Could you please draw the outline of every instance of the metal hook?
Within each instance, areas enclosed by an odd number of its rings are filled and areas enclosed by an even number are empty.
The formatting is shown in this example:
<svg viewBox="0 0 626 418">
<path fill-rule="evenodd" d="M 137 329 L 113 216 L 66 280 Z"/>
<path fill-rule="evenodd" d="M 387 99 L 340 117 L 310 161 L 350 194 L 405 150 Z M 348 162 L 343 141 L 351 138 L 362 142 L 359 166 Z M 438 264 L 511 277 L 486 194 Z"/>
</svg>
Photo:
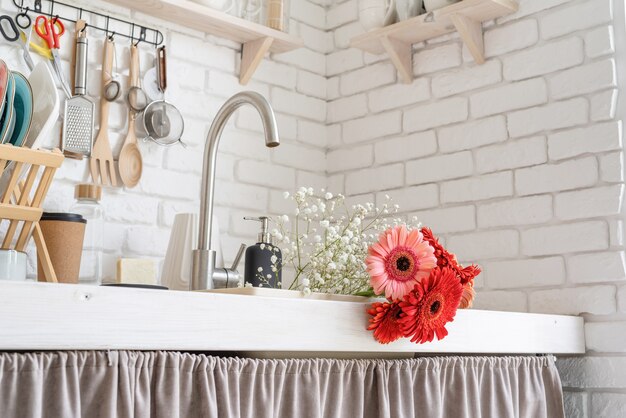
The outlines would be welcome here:
<svg viewBox="0 0 626 418">
<path fill-rule="evenodd" d="M 145 41 L 146 37 L 146 29 L 145 27 L 141 27 L 140 30 L 139 40 L 138 40 L 137 44 L 141 41 Z"/>
<path fill-rule="evenodd" d="M 79 20 L 82 19 L 83 12 L 83 8 L 81 8 L 83 7 L 79 8 Z"/>
<path fill-rule="evenodd" d="M 49 14 L 51 17 L 55 14 L 53 12 L 54 10 L 55 0 L 50 0 L 50 10 Z M 56 21 L 55 22 L 56 24 Z"/>
<path fill-rule="evenodd" d="M 52 25 L 56 24 L 59 19 L 59 15 L 55 15 L 53 18 L 52 24 L 54 24 Z"/>
<path fill-rule="evenodd" d="M 112 41 L 114 41 L 114 37 L 116 34 L 116 33 L 114 30 L 109 36 L 109 40 Z"/>
<path fill-rule="evenodd" d="M 86 31 L 88 24 L 89 23 L 85 23 L 84 27 L 80 30 L 79 34 L 81 34 L 81 35 Z"/>
<path fill-rule="evenodd" d="M 110 35 L 109 34 L 109 26 L 110 16 L 107 15 L 106 18 L 106 30 L 105 28 L 106 36 Z"/>
</svg>

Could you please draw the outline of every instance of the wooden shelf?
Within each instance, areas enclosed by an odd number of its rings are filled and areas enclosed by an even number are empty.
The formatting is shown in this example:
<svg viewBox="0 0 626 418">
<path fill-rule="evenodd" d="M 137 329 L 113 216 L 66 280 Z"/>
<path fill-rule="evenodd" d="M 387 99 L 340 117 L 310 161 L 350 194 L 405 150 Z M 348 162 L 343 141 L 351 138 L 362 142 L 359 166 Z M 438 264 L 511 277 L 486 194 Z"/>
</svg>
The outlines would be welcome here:
<svg viewBox="0 0 626 418">
<path fill-rule="evenodd" d="M 516 0 L 462 0 L 462 1 L 428 13 L 378 29 L 360 35 L 351 39 L 350 46 L 375 54 L 388 53 L 391 60 L 405 83 L 410 83 L 413 79 L 412 56 L 412 45 L 451 32 L 458 31 L 463 41 L 476 62 L 480 64 L 484 63 L 484 56 L 482 22 L 500 17 L 517 11 L 519 6 Z"/>
<path fill-rule="evenodd" d="M 286 52 L 303 46 L 303 40 L 295 36 L 252 22 L 248 21 L 188 0 L 133 0 L 130 5 L 128 0 L 108 0 L 111 2 L 152 16 L 207 33 L 242 43 L 242 54 L 240 78 L 241 84 L 247 84 L 266 52 L 279 53 Z"/>
<path fill-rule="evenodd" d="M 118 349 L 196 351 L 231 351 L 250 356 L 266 357 L 324 355 L 359 357 L 358 353 L 369 353 L 375 357 L 416 353 L 551 354 L 582 354 L 585 350 L 583 319 L 578 317 L 474 310 L 459 310 L 454 320 L 447 327 L 449 335 L 441 341 L 419 345 L 404 339 L 388 345 L 378 344 L 367 329 L 367 303 L 209 293 L 135 289 L 77 285 L 0 281 L 0 350 L 85 350 Z"/>
</svg>

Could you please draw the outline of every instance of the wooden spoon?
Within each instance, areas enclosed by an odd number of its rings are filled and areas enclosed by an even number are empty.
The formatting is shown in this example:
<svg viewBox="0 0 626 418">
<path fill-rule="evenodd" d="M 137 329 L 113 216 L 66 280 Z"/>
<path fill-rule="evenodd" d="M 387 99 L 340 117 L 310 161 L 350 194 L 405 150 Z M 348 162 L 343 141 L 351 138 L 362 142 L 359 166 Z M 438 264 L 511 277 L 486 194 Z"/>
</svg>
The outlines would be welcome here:
<svg viewBox="0 0 626 418">
<path fill-rule="evenodd" d="M 130 108 L 129 113 L 128 132 L 122 149 L 119 156 L 118 165 L 120 177 L 125 186 L 131 188 L 137 185 L 142 175 L 142 157 L 139 149 L 137 145 L 137 138 L 135 132 L 135 121 L 138 113 Z M 137 47 L 131 44 L 130 51 L 130 83 L 131 87 L 138 87 L 139 71 L 139 57 Z"/>
</svg>

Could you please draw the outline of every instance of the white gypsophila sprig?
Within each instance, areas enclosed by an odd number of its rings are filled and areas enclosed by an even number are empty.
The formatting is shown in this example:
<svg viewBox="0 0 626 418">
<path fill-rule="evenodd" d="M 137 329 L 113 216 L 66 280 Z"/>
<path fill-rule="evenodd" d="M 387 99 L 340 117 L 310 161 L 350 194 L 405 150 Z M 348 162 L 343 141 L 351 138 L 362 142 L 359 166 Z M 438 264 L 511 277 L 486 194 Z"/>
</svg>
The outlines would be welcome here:
<svg viewBox="0 0 626 418">
<path fill-rule="evenodd" d="M 317 192 L 312 188 L 302 187 L 292 194 L 284 192 L 284 197 L 293 201 L 296 205 L 292 214 L 278 217 L 275 233 L 276 244 L 282 248 L 284 266 L 291 266 L 295 271 L 295 279 L 289 288 L 300 290 L 307 294 L 314 292 L 341 294 L 354 294 L 366 291 L 371 286 L 365 263 L 369 246 L 379 238 L 379 234 L 390 227 L 405 224 L 409 227 L 419 227 L 417 220 L 413 217 L 408 223 L 398 217 L 399 207 L 393 204 L 387 195 L 380 209 L 372 203 L 347 205 L 345 196 L 341 194 L 336 195 L 323 189 Z"/>
</svg>

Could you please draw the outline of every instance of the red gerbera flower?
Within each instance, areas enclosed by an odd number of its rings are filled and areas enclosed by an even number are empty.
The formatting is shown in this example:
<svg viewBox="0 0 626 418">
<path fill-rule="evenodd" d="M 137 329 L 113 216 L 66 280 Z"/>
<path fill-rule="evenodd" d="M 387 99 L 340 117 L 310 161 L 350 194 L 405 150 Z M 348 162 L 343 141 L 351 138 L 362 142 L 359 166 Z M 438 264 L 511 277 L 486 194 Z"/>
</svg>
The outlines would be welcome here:
<svg viewBox="0 0 626 418">
<path fill-rule="evenodd" d="M 372 308 L 367 311 L 373 318 L 369 319 L 370 324 L 367 330 L 374 330 L 374 337 L 380 344 L 387 344 L 397 340 L 403 336 L 403 334 L 398 321 L 402 312 L 397 302 L 387 303 L 389 302 L 377 302 L 372 304 Z"/>
<path fill-rule="evenodd" d="M 458 264 L 455 255 L 447 251 L 439 242 L 437 237 L 435 237 L 431 229 L 424 226 L 421 230 L 424 238 L 430 245 L 434 250 L 435 257 L 437 258 L 437 266 L 442 268 L 449 266 L 451 267 Z"/>
<path fill-rule="evenodd" d="M 463 289 L 462 297 L 458 309 L 467 309 L 472 307 L 475 296 L 475 291 L 473 287 L 474 285 L 473 280 L 472 280 L 462 285 Z"/>
<path fill-rule="evenodd" d="M 449 252 L 442 246 L 429 228 L 423 227 L 421 231 L 425 240 L 433 247 L 435 256 L 437 259 L 437 266 L 441 268 L 446 267 L 452 268 L 463 285 L 474 279 L 477 275 L 481 273 L 481 269 L 477 266 L 473 265 L 463 268 L 463 266 L 458 263 L 455 254 Z"/>
<path fill-rule="evenodd" d="M 455 271 L 449 268 L 435 268 L 431 273 L 429 277 L 418 283 L 410 293 L 399 304 L 402 311 L 399 321 L 405 337 L 410 337 L 412 342 L 423 343 L 432 341 L 435 335 L 439 341 L 448 334 L 445 325 L 454 318 L 463 293 L 463 288 L 456 275 Z"/>
<path fill-rule="evenodd" d="M 478 266 L 473 264 L 469 266 L 464 268 L 463 268 L 457 272 L 462 284 L 466 284 L 472 281 L 477 276 L 481 273 L 481 268 Z"/>
</svg>

